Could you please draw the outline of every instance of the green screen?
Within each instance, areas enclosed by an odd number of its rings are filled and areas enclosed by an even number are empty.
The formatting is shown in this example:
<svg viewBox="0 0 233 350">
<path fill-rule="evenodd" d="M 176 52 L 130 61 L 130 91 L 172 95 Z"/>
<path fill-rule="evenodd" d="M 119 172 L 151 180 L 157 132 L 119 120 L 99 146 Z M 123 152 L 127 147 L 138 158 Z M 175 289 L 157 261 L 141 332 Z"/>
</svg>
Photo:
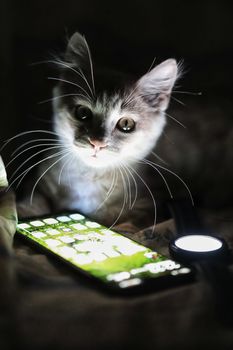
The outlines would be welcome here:
<svg viewBox="0 0 233 350">
<path fill-rule="evenodd" d="M 17 228 L 18 232 L 31 239 L 41 245 L 70 263 L 107 283 L 116 284 L 122 288 L 140 284 L 144 278 L 150 277 L 156 277 L 167 274 L 172 274 L 185 273 L 184 268 L 182 273 L 181 265 L 122 235 L 110 230 L 103 226 L 86 218 L 82 215 L 77 213 L 69 214 L 28 221 L 19 223 Z"/>
</svg>

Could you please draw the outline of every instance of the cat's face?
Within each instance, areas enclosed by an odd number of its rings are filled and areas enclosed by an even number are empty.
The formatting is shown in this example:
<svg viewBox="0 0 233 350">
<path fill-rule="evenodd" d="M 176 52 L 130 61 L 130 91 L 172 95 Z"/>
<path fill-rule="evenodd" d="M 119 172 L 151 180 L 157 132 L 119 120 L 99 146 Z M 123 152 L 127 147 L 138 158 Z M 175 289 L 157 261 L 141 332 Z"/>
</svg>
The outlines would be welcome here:
<svg viewBox="0 0 233 350">
<path fill-rule="evenodd" d="M 75 33 L 68 44 L 66 62 L 59 63 L 62 69 L 61 81 L 54 91 L 55 129 L 64 145 L 69 147 L 73 154 L 89 166 L 97 168 L 114 167 L 121 165 L 128 165 L 147 156 L 154 147 L 163 130 L 165 123 L 164 112 L 168 105 L 171 91 L 177 76 L 177 66 L 175 60 L 168 60 L 159 65 L 132 84 L 118 88 L 117 84 L 109 89 L 109 84 L 102 90 L 95 85 L 92 73 L 92 65 L 90 59 L 89 49 L 85 40 L 80 34 Z"/>
</svg>

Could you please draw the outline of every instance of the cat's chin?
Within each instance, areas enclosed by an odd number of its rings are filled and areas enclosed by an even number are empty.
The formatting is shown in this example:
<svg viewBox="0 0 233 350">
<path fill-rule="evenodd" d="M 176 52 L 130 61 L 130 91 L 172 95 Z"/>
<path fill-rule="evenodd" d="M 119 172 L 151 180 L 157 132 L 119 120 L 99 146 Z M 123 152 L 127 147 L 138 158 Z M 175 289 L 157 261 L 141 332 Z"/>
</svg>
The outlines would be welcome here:
<svg viewBox="0 0 233 350">
<path fill-rule="evenodd" d="M 118 163 L 117 156 L 112 153 L 101 151 L 95 155 L 94 153 L 86 150 L 79 150 L 78 155 L 79 159 L 86 165 L 89 167 L 94 168 L 103 168 L 101 169 L 117 166 Z"/>
<path fill-rule="evenodd" d="M 90 167 L 98 169 L 102 169 L 112 167 L 114 164 L 114 162 L 109 161 L 107 162 L 102 160 L 97 157 L 92 157 L 89 159 L 82 159 L 85 164 Z"/>
</svg>

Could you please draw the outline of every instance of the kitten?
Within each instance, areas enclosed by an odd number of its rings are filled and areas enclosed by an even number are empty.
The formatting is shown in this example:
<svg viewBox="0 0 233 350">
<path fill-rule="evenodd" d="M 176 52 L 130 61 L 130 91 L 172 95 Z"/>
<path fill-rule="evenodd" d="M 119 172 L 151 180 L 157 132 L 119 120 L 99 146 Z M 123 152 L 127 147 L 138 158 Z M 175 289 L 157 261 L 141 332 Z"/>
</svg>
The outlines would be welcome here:
<svg viewBox="0 0 233 350">
<path fill-rule="evenodd" d="M 68 43 L 64 61 L 57 60 L 57 64 L 60 69 L 60 77 L 53 79 L 58 81 L 54 91 L 53 107 L 54 111 L 53 120 L 54 133 L 57 139 L 47 156 L 47 160 L 40 163 L 39 173 L 31 188 L 32 205 L 25 201 L 18 205 L 19 216 L 37 215 L 45 213 L 69 210 L 77 210 L 106 225 L 110 226 L 124 222 L 131 222 L 138 228 L 144 228 L 155 223 L 158 217 L 159 204 L 168 201 L 172 196 L 176 199 L 185 197 L 193 204 L 193 195 L 196 204 L 209 209 L 227 208 L 232 202 L 231 182 L 233 177 L 231 164 L 233 144 L 232 131 L 233 127 L 231 118 L 224 111 L 226 104 L 223 100 L 223 108 L 217 108 L 213 103 L 205 105 L 204 101 L 189 101 L 189 115 L 184 108 L 173 112 L 177 119 L 166 113 L 174 85 L 181 74 L 175 59 L 169 59 L 155 67 L 136 81 L 115 72 L 93 70 L 90 52 L 87 42 L 81 34 L 75 33 Z M 163 213 L 159 212 L 160 220 L 164 220 Z"/>
<path fill-rule="evenodd" d="M 151 223 L 155 222 L 156 216 L 155 200 L 150 186 L 144 178 L 145 169 L 141 172 L 144 166 L 140 162 L 151 153 L 163 131 L 166 123 L 165 111 L 168 106 L 172 89 L 179 74 L 177 64 L 174 59 L 169 59 L 154 68 L 136 81 L 124 83 L 121 74 L 113 74 L 109 75 L 104 72 L 93 71 L 92 62 L 89 47 L 84 37 L 76 32 L 68 43 L 65 60 L 57 62 L 61 70 L 60 78 L 53 78 L 59 81 L 54 91 L 53 115 L 54 131 L 58 138 L 60 147 L 56 152 L 60 151 L 60 157 L 57 161 L 51 153 L 51 158 L 40 167 L 39 188 L 39 194 L 43 194 L 43 198 L 47 198 L 49 203 L 49 211 L 77 210 L 106 225 L 110 226 L 130 218 L 134 222 L 140 222 L 142 227 L 146 224 L 145 219 L 151 211 Z M 38 214 L 39 207 L 34 210 Z M 35 207 L 36 196 L 33 201 Z"/>
</svg>

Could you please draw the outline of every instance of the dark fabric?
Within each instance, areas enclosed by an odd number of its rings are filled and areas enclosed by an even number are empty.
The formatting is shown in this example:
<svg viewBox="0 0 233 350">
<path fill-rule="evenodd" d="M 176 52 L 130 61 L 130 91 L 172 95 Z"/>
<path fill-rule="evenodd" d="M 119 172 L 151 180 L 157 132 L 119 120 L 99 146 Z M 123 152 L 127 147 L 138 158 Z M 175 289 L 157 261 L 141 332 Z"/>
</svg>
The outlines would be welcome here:
<svg viewBox="0 0 233 350">
<path fill-rule="evenodd" d="M 131 296 L 120 296 L 108 294 L 97 288 L 78 273 L 71 273 L 70 269 L 28 246 L 17 237 L 14 246 L 14 260 L 8 260 L 8 267 L 12 270 L 6 279 L 1 285 L 6 290 L 7 304 L 1 303 L 7 316 L 4 332 L 5 345 L 0 349 L 16 348 L 29 349 L 118 349 L 130 347 L 140 349 L 194 349 L 198 348 L 219 349 L 232 349 L 233 343 L 233 329 L 231 325 L 225 325 L 217 311 L 215 296 L 210 286 L 200 274 L 196 282 L 176 287 L 141 295 Z M 167 253 L 167 243 L 173 234 L 169 228 L 162 229 L 160 224 L 160 234 L 153 233 L 151 228 L 135 234 L 135 238 L 152 247 L 159 246 L 162 253 Z M 229 244 L 233 245 L 233 240 L 226 237 Z M 122 224 L 121 230 L 125 231 Z"/>
</svg>

